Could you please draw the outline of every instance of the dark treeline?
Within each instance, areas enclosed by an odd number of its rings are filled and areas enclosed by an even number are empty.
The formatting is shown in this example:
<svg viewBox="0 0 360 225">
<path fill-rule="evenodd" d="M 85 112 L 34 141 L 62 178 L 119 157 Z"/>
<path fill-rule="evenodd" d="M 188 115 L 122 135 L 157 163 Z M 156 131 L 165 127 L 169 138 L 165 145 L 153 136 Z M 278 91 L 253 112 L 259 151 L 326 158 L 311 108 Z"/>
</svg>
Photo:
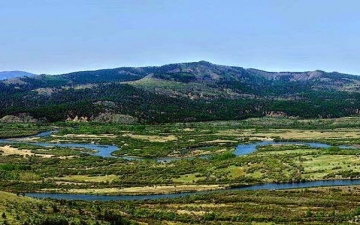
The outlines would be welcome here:
<svg viewBox="0 0 360 225">
<path fill-rule="evenodd" d="M 47 121 L 59 121 L 64 120 L 68 117 L 82 116 L 90 118 L 95 117 L 102 112 L 106 112 L 126 114 L 140 119 L 141 122 L 150 123 L 156 123 L 180 121 L 196 121 L 242 119 L 246 118 L 263 116 L 270 112 L 283 112 L 289 116 L 308 118 L 322 118 L 347 116 L 355 114 L 360 106 L 360 93 L 352 93 L 317 91 L 311 91 L 299 94 L 299 98 L 295 100 L 270 98 L 236 99 L 192 100 L 185 98 L 176 98 L 164 95 L 157 94 L 142 90 L 126 84 L 114 84 L 102 84 L 92 88 L 78 89 L 71 88 L 59 91 L 55 91 L 49 95 L 45 94 L 39 94 L 33 91 L 20 91 L 12 93 L 13 89 L 2 89 L 6 94 L 0 96 L 0 116 L 22 113 L 28 113 L 36 118 L 46 118 Z M 111 107 L 101 104 L 95 104 L 103 101 L 110 101 L 114 103 Z"/>
</svg>

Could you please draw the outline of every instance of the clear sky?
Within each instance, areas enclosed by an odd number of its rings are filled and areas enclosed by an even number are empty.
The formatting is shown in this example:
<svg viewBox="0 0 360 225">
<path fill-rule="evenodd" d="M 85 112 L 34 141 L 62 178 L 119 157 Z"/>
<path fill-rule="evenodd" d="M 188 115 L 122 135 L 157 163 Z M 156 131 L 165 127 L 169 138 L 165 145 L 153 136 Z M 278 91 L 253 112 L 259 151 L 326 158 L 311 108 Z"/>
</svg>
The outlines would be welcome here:
<svg viewBox="0 0 360 225">
<path fill-rule="evenodd" d="M 275 71 L 300 71 L 320 69 L 327 71 L 337 71 L 351 73 L 360 75 L 360 0 L 355 0 L 0 0 L 0 71 L 9 70 L 24 70 L 29 72 L 54 74 L 82 70 L 131 66 L 160 65 L 177 62 L 184 62 L 204 60 L 219 64 L 231 65 Z"/>
</svg>

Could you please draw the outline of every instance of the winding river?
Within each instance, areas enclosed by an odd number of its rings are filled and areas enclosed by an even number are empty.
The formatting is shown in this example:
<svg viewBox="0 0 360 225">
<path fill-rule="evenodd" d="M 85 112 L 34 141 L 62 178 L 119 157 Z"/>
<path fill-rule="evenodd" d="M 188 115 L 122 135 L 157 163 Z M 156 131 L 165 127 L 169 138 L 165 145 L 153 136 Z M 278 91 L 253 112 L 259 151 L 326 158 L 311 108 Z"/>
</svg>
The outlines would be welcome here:
<svg viewBox="0 0 360 225">
<path fill-rule="evenodd" d="M 77 148 L 81 148 L 90 150 L 95 151 L 92 155 L 104 157 L 115 157 L 110 154 L 115 151 L 120 149 L 114 145 L 103 145 L 91 143 L 64 143 L 42 142 L 29 141 L 25 139 L 36 137 L 46 137 L 51 135 L 54 131 L 46 131 L 36 135 L 25 137 L 20 138 L 4 139 L 0 139 L 0 143 L 10 143 L 8 144 L 17 143 L 24 143 L 44 147 L 60 147 Z M 263 146 L 275 144 L 280 145 L 305 145 L 314 148 L 327 148 L 331 147 L 331 145 L 315 142 L 284 142 L 266 141 L 257 142 L 246 144 L 242 144 L 238 145 L 234 151 L 235 156 L 240 156 L 249 154 L 255 152 L 258 146 Z M 159 162 L 167 162 L 175 160 L 179 160 L 183 158 L 167 157 L 162 157 L 155 159 Z M 130 160 L 141 160 L 144 159 L 140 157 L 124 156 L 122 158 Z M 338 148 L 347 149 L 356 149 L 352 146 L 348 146 L 342 145 Z M 208 156 L 199 156 L 205 158 Z M 195 157 L 189 157 L 189 160 Z"/>
<path fill-rule="evenodd" d="M 79 194 L 71 194 L 49 193 L 27 193 L 26 196 L 38 198 L 47 198 L 58 199 L 75 200 L 98 201 L 132 200 L 152 200 L 168 198 L 172 198 L 183 197 L 198 194 L 204 194 L 220 192 L 229 191 L 240 190 L 244 191 L 249 190 L 277 190 L 286 189 L 303 188 L 316 187 L 335 186 L 360 185 L 360 180 L 327 180 L 325 181 L 313 181 L 298 183 L 271 183 L 240 187 L 208 191 L 192 192 L 183 193 L 165 194 L 159 194 L 137 195 L 123 195 L 119 196 L 103 195 Z"/>
<path fill-rule="evenodd" d="M 272 190 L 296 188 L 301 188 L 325 186 L 333 186 L 356 185 L 360 185 L 360 180 L 327 180 L 325 181 L 313 181 L 298 183 L 271 183 L 248 186 L 225 189 L 208 191 L 181 193 L 167 194 L 158 194 L 138 195 L 130 196 L 132 195 L 116 196 L 82 194 L 71 194 L 49 193 L 28 193 L 27 196 L 39 198 L 67 199 L 68 200 L 87 200 L 91 201 L 98 200 L 102 201 L 119 200 L 139 200 L 152 199 L 173 198 L 187 196 L 197 194 L 202 194 L 234 190 Z M 74 143 L 57 143 L 35 142 L 24 142 L 24 138 L 14 138 L 12 139 L 0 139 L 0 143 L 25 143 L 38 146 L 71 147 L 74 148 L 83 148 L 96 151 L 93 155 L 104 157 L 113 157 L 110 153 L 120 149 L 116 146 L 112 145 L 86 144 Z M 326 144 L 314 142 L 285 142 L 264 141 L 248 144 L 241 144 L 236 147 L 234 154 L 238 156 L 246 155 L 254 152 L 258 146 L 263 146 L 275 144 L 293 145 L 296 144 L 306 145 L 315 148 L 328 148 L 332 146 Z M 46 131 L 30 137 L 45 137 L 51 135 L 53 131 Z M 177 160 L 180 158 L 158 158 L 157 161 L 161 162 L 168 161 Z M 343 149 L 356 149 L 352 146 L 344 146 L 337 146 Z M 141 160 L 141 158 L 129 157 L 122 157 L 131 160 Z"/>
</svg>

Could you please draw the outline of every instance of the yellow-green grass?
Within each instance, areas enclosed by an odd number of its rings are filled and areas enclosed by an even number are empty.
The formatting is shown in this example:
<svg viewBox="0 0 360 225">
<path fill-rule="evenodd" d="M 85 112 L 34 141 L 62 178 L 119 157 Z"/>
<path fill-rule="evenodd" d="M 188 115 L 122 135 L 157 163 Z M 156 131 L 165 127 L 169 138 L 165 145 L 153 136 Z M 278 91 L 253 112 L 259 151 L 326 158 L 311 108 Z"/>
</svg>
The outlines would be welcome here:
<svg viewBox="0 0 360 225">
<path fill-rule="evenodd" d="M 360 159 L 358 156 L 354 155 L 311 155 L 307 156 L 301 156 L 301 162 L 296 162 L 300 165 L 304 167 L 304 177 L 312 179 L 323 179 L 327 174 L 337 172 L 351 170 L 355 172 L 360 172 Z"/>
<path fill-rule="evenodd" d="M 0 151 L 3 153 L 1 154 L 6 156 L 10 155 L 14 155 L 31 156 L 38 156 L 46 158 L 50 158 L 54 156 L 50 154 L 35 154 L 30 151 L 32 150 L 24 149 L 20 149 L 16 147 L 13 147 L 9 145 L 5 145 L 0 147 Z"/>
<path fill-rule="evenodd" d="M 23 224 L 15 217 L 23 216 L 23 212 L 19 212 L 13 207 L 8 207 L 11 205 L 16 205 L 21 207 L 25 207 L 26 205 L 40 203 L 40 200 L 37 200 L 32 198 L 21 196 L 21 197 L 14 194 L 0 191 L 0 214 L 1 216 L 4 212 L 7 218 L 2 218 L 4 217 L 0 216 L 0 223 L 3 224 L 5 220 L 7 223 L 12 225 Z"/>
<path fill-rule="evenodd" d="M 259 156 L 276 155 L 286 155 L 293 154 L 300 155 L 298 154 L 305 155 L 310 155 L 318 152 L 320 150 L 312 149 L 293 149 L 295 150 L 290 150 L 272 151 L 268 151 L 257 153 Z"/>
<path fill-rule="evenodd" d="M 163 143 L 161 142 L 176 141 L 178 138 L 176 136 L 172 135 L 165 136 L 155 135 L 145 135 L 127 134 L 122 135 L 125 137 L 129 137 L 135 139 L 143 140 L 151 142 L 158 142 Z"/>
<path fill-rule="evenodd" d="M 57 135 L 53 135 L 55 134 L 51 135 L 52 139 L 51 143 L 52 142 L 70 142 L 75 140 L 75 142 L 84 141 L 98 141 L 105 138 L 108 139 L 113 139 L 117 137 L 117 135 L 111 134 L 73 134 Z"/>
<path fill-rule="evenodd" d="M 182 175 L 178 178 L 174 178 L 173 181 L 173 182 L 178 183 L 192 183 L 197 181 L 201 179 L 202 179 L 206 178 L 202 176 L 201 177 L 199 173 L 195 173 L 191 174 L 186 174 Z"/>
<path fill-rule="evenodd" d="M 166 93 L 172 96 L 178 96 L 187 97 L 191 99 L 196 98 L 205 98 L 212 97 L 210 98 L 221 96 L 238 96 L 239 94 L 234 92 L 229 89 L 221 91 L 218 89 L 196 83 L 184 83 L 173 81 L 162 80 L 154 78 L 150 76 L 148 76 L 136 81 L 125 82 L 138 88 L 140 88 L 151 91 L 154 91 L 158 93 Z M 194 89 L 196 91 L 194 94 Z"/>
<path fill-rule="evenodd" d="M 67 190 L 61 189 L 44 189 L 41 191 L 46 191 L 53 192 L 53 191 L 66 193 L 87 194 L 94 194 L 117 195 L 128 195 L 151 194 L 164 194 L 180 192 L 186 192 L 201 191 L 212 190 L 223 189 L 227 186 L 217 185 L 158 185 L 160 186 L 155 185 L 153 186 L 136 187 L 114 188 L 97 188 L 75 189 L 65 189 Z"/>
<path fill-rule="evenodd" d="M 235 179 L 243 176 L 247 173 L 245 172 L 243 167 L 231 166 L 230 166 L 227 168 L 223 170 L 226 171 L 230 172 L 229 175 L 230 177 Z"/>
<path fill-rule="evenodd" d="M 58 177 L 52 178 L 52 179 L 60 181 L 74 182 L 83 183 L 89 182 L 93 183 L 108 182 L 110 183 L 114 181 L 118 180 L 118 176 L 114 175 L 98 176 L 77 175 L 68 175 L 70 176 Z"/>
<path fill-rule="evenodd" d="M 40 175 L 30 171 L 23 171 L 19 174 L 19 178 L 21 181 L 30 182 L 39 181 L 41 180 L 41 176 Z"/>
</svg>

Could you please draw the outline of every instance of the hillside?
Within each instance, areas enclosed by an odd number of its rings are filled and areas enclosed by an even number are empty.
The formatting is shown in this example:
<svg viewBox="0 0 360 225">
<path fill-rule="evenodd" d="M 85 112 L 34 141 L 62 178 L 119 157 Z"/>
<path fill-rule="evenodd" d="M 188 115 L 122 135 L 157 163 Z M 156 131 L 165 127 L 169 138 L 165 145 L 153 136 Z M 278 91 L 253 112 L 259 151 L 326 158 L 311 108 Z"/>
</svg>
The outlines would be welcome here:
<svg viewBox="0 0 360 225">
<path fill-rule="evenodd" d="M 296 72 L 268 72 L 255 69 L 247 69 L 240 67 L 216 65 L 205 61 L 198 62 L 171 64 L 159 67 L 144 67 L 138 68 L 126 67 L 93 71 L 85 71 L 59 75 L 42 75 L 30 77 L 21 77 L 0 82 L 0 117 L 12 115 L 15 120 L 19 120 L 23 118 L 47 121 L 62 121 L 67 119 L 74 120 L 114 122 L 130 122 L 155 123 L 179 121 L 193 121 L 239 119 L 269 115 L 282 115 L 306 118 L 331 117 L 354 115 L 359 113 L 360 105 L 360 77 L 336 72 L 329 73 L 322 71 Z"/>
<path fill-rule="evenodd" d="M 22 77 L 26 77 L 24 76 L 31 77 L 37 75 L 35 74 L 34 74 L 22 71 L 3 71 L 1 72 L 0 73 L 0 80 L 4 80 L 13 78 Z"/>
</svg>

